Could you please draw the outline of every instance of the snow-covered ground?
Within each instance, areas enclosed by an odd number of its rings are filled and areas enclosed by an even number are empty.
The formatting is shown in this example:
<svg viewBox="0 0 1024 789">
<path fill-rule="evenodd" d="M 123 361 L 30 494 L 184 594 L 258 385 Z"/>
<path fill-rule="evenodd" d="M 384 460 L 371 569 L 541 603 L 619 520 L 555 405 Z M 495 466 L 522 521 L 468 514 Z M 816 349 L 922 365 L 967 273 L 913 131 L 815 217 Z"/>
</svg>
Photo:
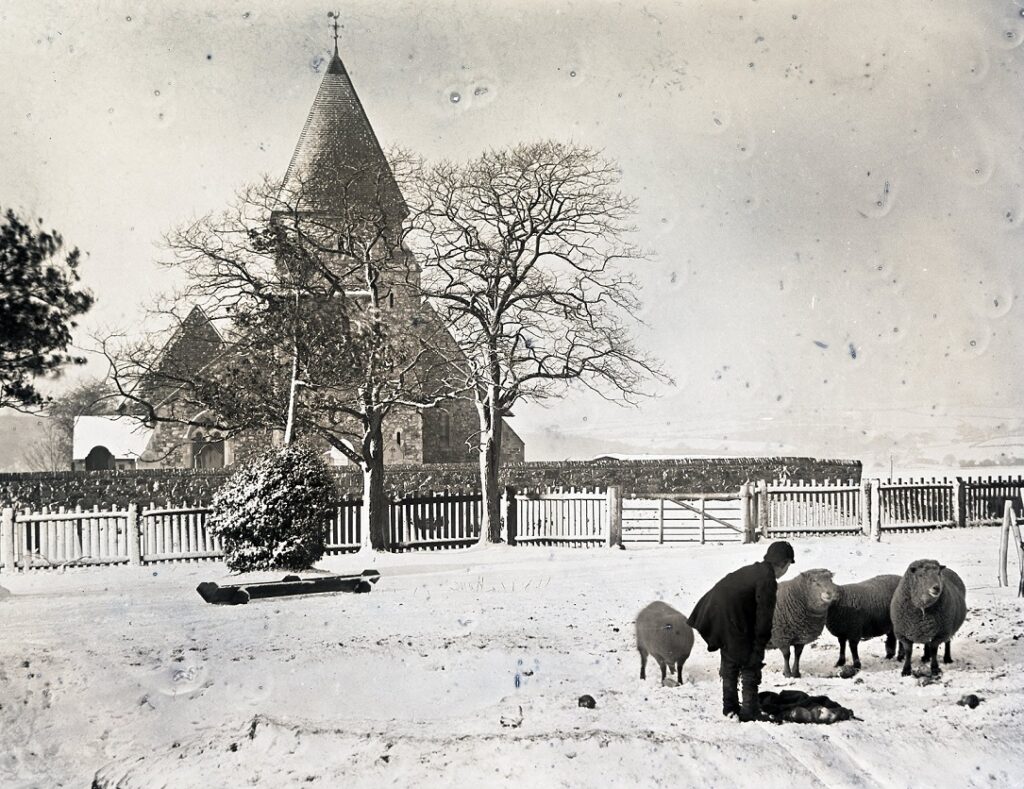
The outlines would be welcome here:
<svg viewBox="0 0 1024 789">
<path fill-rule="evenodd" d="M 717 658 L 699 640 L 678 688 L 660 686 L 656 668 L 641 682 L 631 622 L 639 608 L 657 598 L 686 611 L 719 576 L 762 555 L 765 546 L 716 545 L 617 550 L 505 548 L 374 557 L 383 577 L 370 595 L 343 594 L 259 601 L 240 607 L 207 606 L 193 590 L 201 580 L 225 580 L 225 568 L 218 564 L 76 570 L 63 573 L 0 576 L 11 595 L 0 602 L 0 786 L 89 786 L 111 787 L 332 786 L 851 786 L 1020 786 L 1024 752 L 1024 607 L 1011 590 L 997 588 L 998 528 L 892 536 L 880 545 L 857 537 L 797 540 L 797 570 L 827 565 L 840 583 L 903 569 L 914 558 L 937 558 L 958 570 L 968 584 L 969 617 L 953 646 L 954 662 L 934 684 L 901 676 L 878 639 L 862 647 L 863 670 L 855 679 L 839 679 L 833 667 L 838 647 L 828 633 L 803 655 L 803 679 L 783 679 L 779 652 L 769 653 L 763 689 L 798 688 L 830 695 L 864 719 L 827 726 L 743 724 L 721 718 Z M 364 560 L 341 556 L 321 564 L 334 571 L 363 570 Z M 984 698 L 976 710 L 956 703 L 968 692 Z M 596 698 L 596 710 L 577 705 L 582 693 Z"/>
</svg>

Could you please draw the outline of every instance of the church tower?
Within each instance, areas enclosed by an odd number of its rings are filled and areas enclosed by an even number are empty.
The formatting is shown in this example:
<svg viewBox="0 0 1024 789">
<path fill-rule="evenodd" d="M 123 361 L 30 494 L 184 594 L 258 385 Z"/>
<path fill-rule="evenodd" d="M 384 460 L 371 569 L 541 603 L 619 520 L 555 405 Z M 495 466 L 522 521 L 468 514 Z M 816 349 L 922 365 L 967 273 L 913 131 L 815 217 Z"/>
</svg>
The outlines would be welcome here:
<svg viewBox="0 0 1024 789">
<path fill-rule="evenodd" d="M 357 309 L 374 300 L 381 317 L 400 332 L 408 330 L 422 338 L 429 334 L 431 364 L 439 370 L 462 354 L 435 311 L 418 296 L 419 269 L 415 258 L 402 244 L 403 224 L 410 213 L 402 192 L 339 54 L 336 17 L 334 49 L 285 173 L 271 221 L 282 235 L 276 261 L 281 273 L 315 285 L 329 284 L 333 299 L 340 288 Z M 467 463 L 475 459 L 474 437 L 478 431 L 477 416 L 472 402 L 456 399 L 429 408 L 396 403 L 384 421 L 385 464 Z M 226 438 L 167 422 L 156 422 L 140 466 L 189 467 L 231 465 L 266 449 L 274 440 L 270 429 L 249 429 Z M 191 315 L 184 331 L 161 352 L 167 358 L 204 359 L 220 347 L 220 337 L 201 310 Z M 503 455 L 510 460 L 523 460 L 523 443 L 506 422 Z M 172 394 L 159 407 L 174 408 L 177 401 Z M 310 249 L 318 260 L 315 268 L 308 265 Z"/>
<path fill-rule="evenodd" d="M 383 151 L 338 51 L 338 21 L 334 16 L 334 50 L 303 127 L 282 182 L 275 222 L 314 243 L 320 254 L 328 253 L 335 256 L 337 273 L 343 273 L 346 293 L 369 295 L 362 263 L 371 261 L 376 273 L 375 296 L 379 307 L 393 308 L 397 299 L 407 308 L 415 308 L 419 302 L 415 292 L 419 280 L 415 260 L 402 245 L 403 224 L 409 211 L 388 159 Z"/>
<path fill-rule="evenodd" d="M 300 136 L 284 178 L 283 193 L 287 200 L 295 199 L 294 207 L 300 211 L 345 219 L 349 217 L 368 217 L 378 212 L 391 227 L 399 226 L 409 213 L 403 197 L 338 51 L 337 24 L 335 19 L 335 38 L 333 54 Z"/>
<path fill-rule="evenodd" d="M 320 248 L 338 249 L 339 263 L 349 262 L 368 251 L 358 243 L 360 237 L 372 238 L 381 268 L 379 304 L 388 320 L 414 327 L 417 333 L 431 333 L 432 341 L 438 342 L 442 358 L 453 359 L 462 353 L 429 305 L 422 302 L 417 291 L 419 271 L 415 258 L 402 244 L 402 229 L 410 211 L 338 51 L 338 22 L 334 16 L 334 50 L 306 120 L 283 181 L 281 202 L 288 207 L 291 222 L 297 221 L 344 237 L 334 246 L 328 238 Z M 454 400 L 433 408 L 398 407 L 391 411 L 385 429 L 386 463 L 421 463 L 470 462 L 476 458 L 473 437 L 479 429 L 474 405 L 464 400 Z M 510 460 L 523 460 L 523 443 L 506 423 L 504 454 Z M 348 294 L 358 298 L 364 283 L 353 282 Z"/>
</svg>

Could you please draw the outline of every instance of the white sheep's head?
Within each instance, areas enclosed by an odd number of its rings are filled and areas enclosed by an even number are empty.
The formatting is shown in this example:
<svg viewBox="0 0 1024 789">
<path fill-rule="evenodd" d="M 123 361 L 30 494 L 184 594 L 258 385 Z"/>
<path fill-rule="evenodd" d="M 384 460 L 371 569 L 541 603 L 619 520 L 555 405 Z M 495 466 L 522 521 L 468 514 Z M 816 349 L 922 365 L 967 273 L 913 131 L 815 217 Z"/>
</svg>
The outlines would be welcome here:
<svg viewBox="0 0 1024 789">
<path fill-rule="evenodd" d="M 943 566 L 936 560 L 924 559 L 911 562 L 904 576 L 911 604 L 916 608 L 924 610 L 935 604 L 941 596 L 944 586 L 942 574 Z"/>
<path fill-rule="evenodd" d="M 805 571 L 801 574 L 806 591 L 807 601 L 813 608 L 820 609 L 827 608 L 838 598 L 839 591 L 833 580 L 833 573 L 827 569 L 819 568 Z"/>
</svg>

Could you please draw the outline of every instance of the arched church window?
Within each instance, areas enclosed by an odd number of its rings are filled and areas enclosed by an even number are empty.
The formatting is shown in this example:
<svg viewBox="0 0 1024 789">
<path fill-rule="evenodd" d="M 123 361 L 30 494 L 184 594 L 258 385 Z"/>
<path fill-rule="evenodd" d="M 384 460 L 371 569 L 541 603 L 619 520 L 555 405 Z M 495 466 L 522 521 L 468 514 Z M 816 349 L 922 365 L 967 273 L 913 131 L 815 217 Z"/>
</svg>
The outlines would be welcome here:
<svg viewBox="0 0 1024 789">
<path fill-rule="evenodd" d="M 439 425 L 442 445 L 447 446 L 451 446 L 451 436 L 450 417 L 447 411 L 443 410 L 439 410 Z"/>
<path fill-rule="evenodd" d="M 394 293 L 392 290 L 388 295 L 388 306 L 393 309 L 395 305 Z"/>
<path fill-rule="evenodd" d="M 192 438 L 192 464 L 195 469 L 210 469 L 223 468 L 225 464 L 225 440 L 215 433 L 207 437 L 201 432 L 197 432 Z"/>
<path fill-rule="evenodd" d="M 395 438 L 396 436 L 396 444 L 400 447 L 402 442 L 401 437 L 401 431 L 399 430 L 400 431 L 396 431 Z"/>
</svg>

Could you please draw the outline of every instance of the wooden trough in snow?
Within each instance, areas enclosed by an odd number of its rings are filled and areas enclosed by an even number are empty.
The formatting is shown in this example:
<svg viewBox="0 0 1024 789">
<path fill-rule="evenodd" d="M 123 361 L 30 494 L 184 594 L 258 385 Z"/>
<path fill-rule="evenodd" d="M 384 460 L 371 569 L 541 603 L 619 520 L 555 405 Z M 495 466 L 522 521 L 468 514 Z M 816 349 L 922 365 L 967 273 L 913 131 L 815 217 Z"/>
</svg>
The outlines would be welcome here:
<svg viewBox="0 0 1024 789">
<path fill-rule="evenodd" d="M 273 581 L 220 585 L 214 582 L 203 582 L 198 585 L 197 591 L 206 603 L 232 605 L 245 604 L 254 599 L 299 595 L 340 592 L 363 593 L 371 591 L 372 587 L 381 577 L 378 571 L 369 568 L 358 575 L 330 575 L 303 579 L 296 575 L 288 575 L 279 581 Z"/>
</svg>

